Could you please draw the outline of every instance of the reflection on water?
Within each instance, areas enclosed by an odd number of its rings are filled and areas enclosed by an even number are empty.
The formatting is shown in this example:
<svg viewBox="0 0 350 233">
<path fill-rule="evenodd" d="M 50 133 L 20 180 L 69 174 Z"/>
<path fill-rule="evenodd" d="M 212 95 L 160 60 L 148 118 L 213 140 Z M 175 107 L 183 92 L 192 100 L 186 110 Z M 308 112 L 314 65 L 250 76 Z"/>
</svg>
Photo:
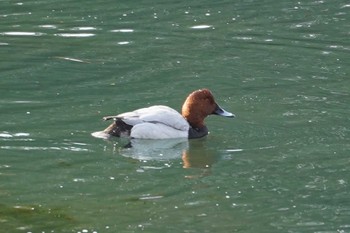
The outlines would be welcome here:
<svg viewBox="0 0 350 233">
<path fill-rule="evenodd" d="M 118 143 L 113 144 L 115 150 L 123 156 L 142 161 L 168 161 L 177 160 L 181 158 L 183 163 L 183 168 L 210 168 L 218 161 L 219 157 L 217 150 L 208 148 L 206 136 L 205 138 L 189 140 L 186 138 L 170 139 L 156 140 L 134 139 L 129 140 L 127 139 L 117 139 L 113 137 L 112 136 L 104 139 L 110 139 L 112 143 L 118 140 Z M 243 151 L 240 149 L 229 151 L 232 152 Z M 96 132 L 92 134 L 96 136 L 96 133 L 102 133 L 100 132 Z"/>
<path fill-rule="evenodd" d="M 187 150 L 188 146 L 188 138 L 180 138 L 178 139 L 154 140 L 135 139 L 131 139 L 128 148 L 122 148 L 120 151 L 121 155 L 135 159 L 140 160 L 145 160 L 166 161 L 180 158 L 183 151 Z"/>
<path fill-rule="evenodd" d="M 219 158 L 216 150 L 211 149 L 206 146 L 207 142 L 206 138 L 201 138 L 203 139 L 199 139 L 191 140 L 190 143 L 188 150 L 184 151 L 182 155 L 183 165 L 184 168 L 210 168 Z"/>
</svg>

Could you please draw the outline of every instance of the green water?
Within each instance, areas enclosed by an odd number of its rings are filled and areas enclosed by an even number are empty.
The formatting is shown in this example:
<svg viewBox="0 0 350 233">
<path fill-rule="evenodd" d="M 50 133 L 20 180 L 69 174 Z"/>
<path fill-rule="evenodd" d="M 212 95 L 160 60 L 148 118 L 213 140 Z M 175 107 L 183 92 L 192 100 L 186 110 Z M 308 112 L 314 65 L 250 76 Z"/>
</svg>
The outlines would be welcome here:
<svg viewBox="0 0 350 233">
<path fill-rule="evenodd" d="M 345 0 L 328 0 L 274 1 L 270 0 L 206 1 L 102 1 L 92 2 L 67 0 L 63 1 L 0 1 L 0 232 L 226 232 L 319 232 L 329 233 L 350 232 L 350 137 L 350 83 L 349 2 Z M 207 138 L 185 142 L 166 142 L 154 145 L 138 145 L 131 149 L 122 148 L 128 141 L 116 139 L 108 141 L 91 137 L 90 133 L 105 128 L 108 124 L 100 119 L 105 116 L 156 104 L 164 104 L 179 110 L 189 92 L 204 87 L 210 88 L 221 106 L 237 115 L 236 120 L 211 116 L 206 121 L 210 133 Z"/>
</svg>

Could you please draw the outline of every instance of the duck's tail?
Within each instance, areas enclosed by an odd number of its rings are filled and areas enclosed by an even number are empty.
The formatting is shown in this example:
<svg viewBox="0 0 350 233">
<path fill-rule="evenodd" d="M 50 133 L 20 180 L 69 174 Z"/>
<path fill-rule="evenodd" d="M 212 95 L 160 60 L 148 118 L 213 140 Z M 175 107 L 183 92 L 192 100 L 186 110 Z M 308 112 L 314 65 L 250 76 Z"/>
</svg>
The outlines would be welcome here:
<svg viewBox="0 0 350 233">
<path fill-rule="evenodd" d="M 112 136 L 121 137 L 129 137 L 131 132 L 132 126 L 127 124 L 123 121 L 120 119 L 119 119 L 112 116 L 108 117 L 105 117 L 102 119 L 107 120 L 114 119 L 115 121 L 104 130 L 104 132 Z"/>
</svg>

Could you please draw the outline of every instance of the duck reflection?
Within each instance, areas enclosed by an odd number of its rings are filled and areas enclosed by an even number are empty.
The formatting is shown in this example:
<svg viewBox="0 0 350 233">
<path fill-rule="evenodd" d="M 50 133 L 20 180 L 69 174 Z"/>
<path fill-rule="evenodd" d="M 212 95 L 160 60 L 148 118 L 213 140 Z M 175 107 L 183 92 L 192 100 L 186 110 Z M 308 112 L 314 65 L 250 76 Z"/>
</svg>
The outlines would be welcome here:
<svg viewBox="0 0 350 233">
<path fill-rule="evenodd" d="M 184 138 L 180 138 L 176 139 L 155 140 L 135 139 L 131 139 L 129 143 L 125 147 L 120 150 L 121 156 L 129 157 L 134 159 L 146 161 L 150 160 L 161 161 L 166 161 L 176 159 L 185 151 L 187 150 L 189 146 L 188 139 Z"/>
<path fill-rule="evenodd" d="M 207 148 L 207 139 L 205 138 L 195 140 L 191 140 L 188 149 L 182 153 L 183 167 L 186 168 L 210 168 L 213 164 L 217 162 L 218 158 L 215 152 L 211 149 Z"/>
<path fill-rule="evenodd" d="M 114 145 L 114 150 L 117 150 L 122 156 L 143 161 L 167 161 L 182 158 L 183 164 L 183 168 L 202 168 L 207 169 L 217 162 L 218 156 L 214 149 L 209 149 L 206 136 L 204 138 L 188 140 L 187 138 L 166 139 L 158 140 L 136 139 L 131 139 L 128 141 L 117 141 L 120 142 Z M 106 137 L 106 135 L 102 135 L 104 139 L 115 141 L 110 137 Z M 115 146 L 120 143 L 124 143 L 124 146 Z M 102 137 L 99 134 L 98 137 Z"/>
<path fill-rule="evenodd" d="M 121 155 L 135 159 L 140 160 L 146 161 L 150 160 L 159 161 L 167 161 L 177 159 L 181 156 L 183 163 L 183 168 L 209 168 L 217 161 L 217 157 L 212 149 L 207 148 L 206 138 L 191 140 L 183 139 L 179 139 L 155 140 L 132 139 L 127 146 L 120 150 Z"/>
</svg>

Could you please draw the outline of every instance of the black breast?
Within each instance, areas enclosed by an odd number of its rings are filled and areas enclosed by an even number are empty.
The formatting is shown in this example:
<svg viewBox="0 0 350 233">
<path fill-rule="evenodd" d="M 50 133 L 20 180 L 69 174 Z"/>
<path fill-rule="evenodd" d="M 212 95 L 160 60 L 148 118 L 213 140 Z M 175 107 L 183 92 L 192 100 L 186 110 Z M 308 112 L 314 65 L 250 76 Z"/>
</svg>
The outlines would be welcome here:
<svg viewBox="0 0 350 233">
<path fill-rule="evenodd" d="M 188 138 L 191 139 L 200 138 L 206 136 L 208 133 L 208 128 L 205 126 L 201 128 L 196 128 L 190 127 L 189 130 L 189 134 Z"/>
</svg>

